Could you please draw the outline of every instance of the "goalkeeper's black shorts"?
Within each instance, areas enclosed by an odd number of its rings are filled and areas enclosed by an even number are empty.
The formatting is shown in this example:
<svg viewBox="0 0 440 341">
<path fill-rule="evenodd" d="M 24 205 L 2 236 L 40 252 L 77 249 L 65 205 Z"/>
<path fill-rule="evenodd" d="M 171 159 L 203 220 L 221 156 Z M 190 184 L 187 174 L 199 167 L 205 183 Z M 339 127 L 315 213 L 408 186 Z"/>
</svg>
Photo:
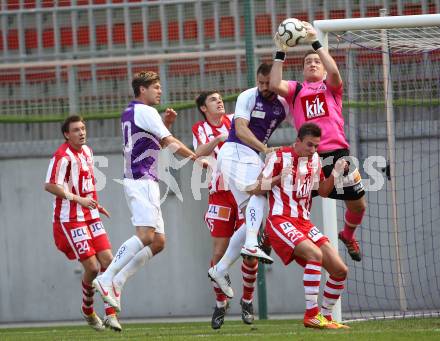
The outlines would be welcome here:
<svg viewBox="0 0 440 341">
<path fill-rule="evenodd" d="M 336 186 L 330 194 L 329 197 L 337 200 L 355 200 L 359 199 L 365 195 L 365 192 L 361 176 L 350 155 L 348 149 L 340 149 L 327 153 L 321 153 L 319 154 L 322 159 L 323 171 L 326 178 L 329 177 L 337 160 L 343 157 L 350 165 L 348 172 L 344 173 L 342 186 Z M 313 196 L 318 195 L 317 191 L 313 191 Z"/>
</svg>

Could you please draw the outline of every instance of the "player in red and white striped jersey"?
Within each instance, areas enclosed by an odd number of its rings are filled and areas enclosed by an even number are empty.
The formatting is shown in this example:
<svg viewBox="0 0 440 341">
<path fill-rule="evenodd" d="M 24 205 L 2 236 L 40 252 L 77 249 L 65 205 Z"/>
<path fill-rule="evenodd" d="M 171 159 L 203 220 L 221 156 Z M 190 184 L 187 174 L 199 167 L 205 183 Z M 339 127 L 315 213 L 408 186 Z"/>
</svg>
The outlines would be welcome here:
<svg viewBox="0 0 440 341">
<path fill-rule="evenodd" d="M 78 116 L 69 116 L 62 125 L 62 132 L 66 141 L 58 148 L 51 160 L 47 173 L 45 184 L 45 190 L 55 195 L 54 201 L 53 226 L 53 231 L 56 247 L 70 259 L 77 259 L 84 266 L 84 274 L 82 279 L 83 301 L 81 310 L 85 319 L 92 328 L 99 331 L 105 329 L 105 325 L 120 332 L 121 327 L 118 321 L 113 307 L 105 305 L 106 316 L 103 323 L 94 310 L 93 305 L 94 290 L 92 286 L 92 282 L 99 272 L 105 270 L 112 260 L 111 246 L 105 230 L 100 218 L 100 212 L 109 217 L 108 211 L 99 204 L 95 188 L 95 179 L 93 169 L 93 152 L 86 144 L 86 128 L 83 119 Z"/>
<path fill-rule="evenodd" d="M 216 173 L 214 166 L 212 180 L 209 187 L 208 209 L 205 215 L 205 221 L 212 237 L 213 243 L 213 255 L 211 261 L 211 266 L 215 265 L 225 254 L 232 264 L 240 255 L 240 251 L 246 236 L 246 230 L 243 226 L 245 218 L 239 209 L 231 192 L 225 188 L 220 173 Z M 215 160 L 219 151 L 228 135 L 231 125 L 233 114 L 229 115 L 225 114 L 224 104 L 220 94 L 214 90 L 200 93 L 196 101 L 197 107 L 205 119 L 194 124 L 192 128 L 194 148 L 197 156 L 211 156 Z M 245 257 L 242 264 L 243 286 L 243 295 L 240 302 L 242 309 L 242 319 L 244 323 L 251 324 L 254 319 L 252 303 L 258 267 L 258 263 L 256 257 Z M 211 323 L 212 329 L 220 329 L 224 321 L 228 298 L 217 285 L 215 281 L 212 281 L 216 298 L 216 307 L 213 314 Z"/>
<path fill-rule="evenodd" d="M 270 156 L 255 186 L 254 194 L 269 192 L 269 204 L 270 210 L 266 225 L 266 233 L 273 248 L 286 266 L 294 259 L 305 268 L 303 277 L 306 303 L 306 311 L 304 317 L 304 323 L 305 327 L 335 329 L 348 327 L 332 320 L 331 312 L 343 289 L 348 270 L 346 266 L 334 248 L 330 245 L 329 241 L 310 220 L 310 211 L 312 203 L 312 189 L 317 190 L 320 196 L 327 197 L 334 188 L 335 178 L 341 176 L 348 165 L 343 159 L 337 160 L 333 173 L 325 180 L 320 159 L 316 151 L 320 143 L 321 129 L 313 123 L 305 123 L 298 131 L 298 137 L 292 147 L 283 147 Z M 330 275 L 324 290 L 322 306 L 320 312 L 317 302 L 321 277 L 321 267 L 325 268 Z"/>
</svg>

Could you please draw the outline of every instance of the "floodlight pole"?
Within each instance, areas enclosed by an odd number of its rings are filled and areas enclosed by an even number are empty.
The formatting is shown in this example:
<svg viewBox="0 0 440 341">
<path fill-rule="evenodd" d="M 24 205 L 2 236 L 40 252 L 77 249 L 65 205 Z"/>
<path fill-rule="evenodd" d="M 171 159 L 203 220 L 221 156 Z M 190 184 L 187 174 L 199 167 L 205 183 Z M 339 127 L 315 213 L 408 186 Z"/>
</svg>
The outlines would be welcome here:
<svg viewBox="0 0 440 341">
<path fill-rule="evenodd" d="M 338 253 L 338 246 L 337 223 L 337 213 L 336 202 L 334 199 L 326 198 L 322 198 L 322 205 L 323 227 L 323 231 L 325 235 L 329 238 L 330 242 Z M 318 35 L 319 40 L 325 49 L 328 49 L 328 33 L 321 30 L 314 25 Z M 334 306 L 333 311 L 333 318 L 337 321 L 342 321 L 341 297 Z M 328 280 L 329 276 L 328 272 L 326 272 L 326 280 Z"/>
<path fill-rule="evenodd" d="M 390 179 L 392 206 L 392 213 L 393 233 L 395 245 L 396 270 L 396 274 L 399 291 L 399 299 L 400 311 L 403 312 L 407 311 L 407 303 L 404 288 L 404 281 L 400 259 L 401 259 L 399 245 L 399 233 L 397 205 L 396 184 L 396 172 L 395 139 L 395 126 L 393 102 L 393 87 L 390 69 L 390 60 L 387 30 L 381 30 L 382 48 L 382 59 L 383 73 L 384 93 L 386 110 L 387 136 L 388 152 L 390 172 Z M 380 16 L 384 18 L 387 14 L 387 10 L 384 8 L 380 10 Z"/>
</svg>

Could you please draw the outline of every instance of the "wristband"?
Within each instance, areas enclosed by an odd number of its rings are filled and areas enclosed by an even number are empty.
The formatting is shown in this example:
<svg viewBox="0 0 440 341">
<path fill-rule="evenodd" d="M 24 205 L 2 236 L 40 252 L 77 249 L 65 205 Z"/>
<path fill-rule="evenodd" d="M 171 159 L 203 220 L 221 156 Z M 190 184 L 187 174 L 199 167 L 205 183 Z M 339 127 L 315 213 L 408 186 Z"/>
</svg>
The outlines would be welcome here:
<svg viewBox="0 0 440 341">
<path fill-rule="evenodd" d="M 286 53 L 282 51 L 276 51 L 275 58 L 274 56 L 274 61 L 279 61 L 283 62 L 285 61 Z"/>
<path fill-rule="evenodd" d="M 319 41 L 320 40 L 317 40 L 312 43 L 312 48 L 316 51 L 321 48 L 323 47 Z"/>
</svg>

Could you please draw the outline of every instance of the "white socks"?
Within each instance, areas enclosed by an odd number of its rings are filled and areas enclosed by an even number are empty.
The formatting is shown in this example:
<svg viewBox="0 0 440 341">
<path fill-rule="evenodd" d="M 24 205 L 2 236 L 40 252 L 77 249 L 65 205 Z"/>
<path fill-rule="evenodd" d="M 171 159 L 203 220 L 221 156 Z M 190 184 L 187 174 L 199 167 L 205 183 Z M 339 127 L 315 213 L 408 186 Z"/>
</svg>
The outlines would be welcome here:
<svg viewBox="0 0 440 341">
<path fill-rule="evenodd" d="M 230 240 L 228 247 L 220 261 L 215 265 L 217 270 L 220 274 L 225 275 L 230 266 L 240 257 L 241 249 L 244 243 L 246 235 L 246 229 L 243 225 L 236 231 L 235 231 Z"/>
<path fill-rule="evenodd" d="M 245 247 L 254 248 L 258 243 L 258 233 L 262 222 L 265 209 L 266 205 L 266 197 L 262 195 L 254 195 L 250 197 L 250 198 L 246 208 L 246 236 Z"/>
<path fill-rule="evenodd" d="M 114 276 L 142 249 L 144 248 L 144 246 L 140 239 L 134 235 L 129 239 L 122 244 L 115 255 L 111 263 L 108 267 L 106 271 L 102 275 L 102 280 L 105 282 L 111 282 Z"/>
<path fill-rule="evenodd" d="M 126 281 L 134 275 L 139 269 L 145 265 L 147 261 L 153 257 L 153 254 L 149 246 L 146 246 L 137 253 L 118 273 L 114 276 L 113 281 L 120 289 L 125 285 Z"/>
</svg>

